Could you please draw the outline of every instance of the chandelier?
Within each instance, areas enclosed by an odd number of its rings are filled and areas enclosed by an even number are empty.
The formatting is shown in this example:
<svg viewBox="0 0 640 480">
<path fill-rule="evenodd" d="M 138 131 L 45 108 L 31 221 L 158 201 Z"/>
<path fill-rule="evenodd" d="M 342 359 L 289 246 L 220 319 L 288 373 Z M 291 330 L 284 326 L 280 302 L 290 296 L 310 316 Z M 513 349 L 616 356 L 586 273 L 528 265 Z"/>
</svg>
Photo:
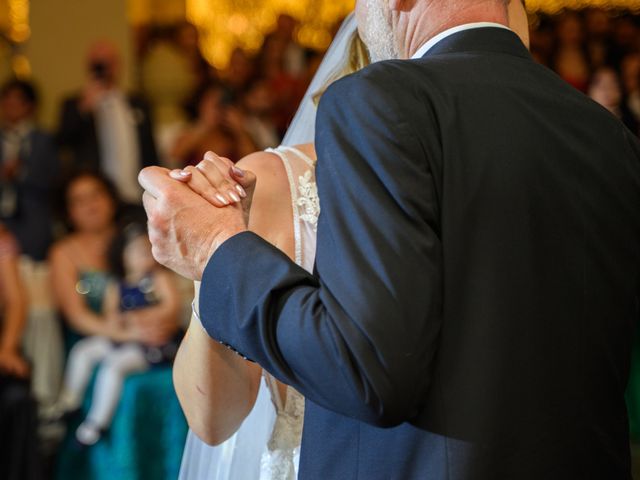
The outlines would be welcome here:
<svg viewBox="0 0 640 480">
<path fill-rule="evenodd" d="M 232 50 L 236 47 L 240 47 L 250 52 L 256 52 L 261 46 L 265 35 L 274 29 L 279 15 L 286 14 L 298 20 L 300 26 L 296 34 L 298 42 L 303 46 L 319 50 L 326 48 L 331 41 L 334 26 L 354 8 L 355 0 L 193 0 L 186 0 L 186 9 L 187 19 L 198 27 L 201 33 L 204 55 L 215 67 L 224 68 Z"/>
<path fill-rule="evenodd" d="M 0 34 L 8 41 L 14 44 L 19 44 L 25 42 L 30 37 L 29 14 L 30 3 L 29 0 L 0 0 Z"/>
</svg>

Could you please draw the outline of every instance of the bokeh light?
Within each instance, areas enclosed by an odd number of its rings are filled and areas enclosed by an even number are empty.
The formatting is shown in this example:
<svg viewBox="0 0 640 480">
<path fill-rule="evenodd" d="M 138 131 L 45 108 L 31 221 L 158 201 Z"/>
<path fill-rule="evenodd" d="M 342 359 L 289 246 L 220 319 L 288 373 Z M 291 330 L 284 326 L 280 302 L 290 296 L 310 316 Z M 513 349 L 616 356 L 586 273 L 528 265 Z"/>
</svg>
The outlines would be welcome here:
<svg viewBox="0 0 640 480">
<path fill-rule="evenodd" d="M 239 47 L 251 52 L 259 50 L 266 34 L 273 29 L 280 14 L 288 14 L 300 22 L 296 35 L 299 43 L 303 46 L 319 50 L 326 48 L 331 41 L 334 25 L 354 8 L 355 0 L 186 0 L 186 18 L 198 27 L 202 35 L 203 52 L 208 61 L 218 68 L 225 68 L 232 50 Z M 527 0 L 527 7 L 531 13 L 557 13 L 565 8 L 584 8 L 589 6 L 640 11 L 640 0 Z"/>
</svg>

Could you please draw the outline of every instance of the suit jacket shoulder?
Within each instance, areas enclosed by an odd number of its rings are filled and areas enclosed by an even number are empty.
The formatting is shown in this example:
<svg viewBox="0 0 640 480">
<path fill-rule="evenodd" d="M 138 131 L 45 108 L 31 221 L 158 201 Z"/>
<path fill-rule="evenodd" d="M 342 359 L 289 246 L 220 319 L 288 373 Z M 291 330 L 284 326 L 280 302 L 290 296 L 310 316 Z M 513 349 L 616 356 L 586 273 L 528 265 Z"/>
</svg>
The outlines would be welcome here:
<svg viewBox="0 0 640 480">
<path fill-rule="evenodd" d="M 438 152 L 433 149 L 440 144 L 438 138 L 440 130 L 433 94 L 437 93 L 435 78 L 431 71 L 407 60 L 393 60 L 375 63 L 353 74 L 334 82 L 322 97 L 318 112 L 318 126 L 326 110 L 338 111 L 346 124 L 350 124 L 353 118 L 368 118 L 387 123 L 388 128 L 396 129 L 396 134 L 407 146 L 414 144 L 421 154 L 419 158 L 428 158 L 434 160 L 438 157 Z"/>
<path fill-rule="evenodd" d="M 410 102 L 415 101 L 419 91 L 421 98 L 423 92 L 434 91 L 435 85 L 434 81 L 435 75 L 424 65 L 417 64 L 411 61 L 403 60 L 393 60 L 391 61 L 377 62 L 355 73 L 337 81 L 331 85 L 327 92 L 331 92 L 343 99 L 350 95 L 363 98 L 370 102 L 385 103 L 391 108 L 395 107 L 401 111 L 412 106 L 415 110 L 416 104 Z M 403 88 L 398 88 L 400 84 Z"/>
</svg>

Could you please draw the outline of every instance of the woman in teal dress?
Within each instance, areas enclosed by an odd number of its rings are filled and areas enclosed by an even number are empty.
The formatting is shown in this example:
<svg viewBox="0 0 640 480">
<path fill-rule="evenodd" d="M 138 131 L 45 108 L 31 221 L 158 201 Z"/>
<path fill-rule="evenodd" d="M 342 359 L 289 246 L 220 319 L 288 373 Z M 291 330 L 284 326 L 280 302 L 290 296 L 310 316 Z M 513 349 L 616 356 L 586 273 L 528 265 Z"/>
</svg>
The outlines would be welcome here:
<svg viewBox="0 0 640 480">
<path fill-rule="evenodd" d="M 66 345 L 68 351 L 77 340 L 85 336 L 100 336 L 115 342 L 137 341 L 141 343 L 161 344 L 171 339 L 178 329 L 178 319 L 138 322 L 133 317 L 128 328 L 103 320 L 102 305 L 108 281 L 108 249 L 117 230 L 116 217 L 118 202 L 115 190 L 105 178 L 91 173 L 79 173 L 68 182 L 64 192 L 67 218 L 72 232 L 53 246 L 50 257 L 52 285 L 55 300 L 67 326 Z M 73 433 L 91 401 L 86 398 L 80 415 L 69 420 L 68 432 L 59 454 L 57 473 L 59 478 L 64 480 L 139 479 L 173 479 L 177 477 L 187 427 L 174 392 L 170 367 L 163 367 L 130 377 L 125 384 L 121 402 L 109 432 L 93 447 L 81 448 L 75 443 Z"/>
</svg>

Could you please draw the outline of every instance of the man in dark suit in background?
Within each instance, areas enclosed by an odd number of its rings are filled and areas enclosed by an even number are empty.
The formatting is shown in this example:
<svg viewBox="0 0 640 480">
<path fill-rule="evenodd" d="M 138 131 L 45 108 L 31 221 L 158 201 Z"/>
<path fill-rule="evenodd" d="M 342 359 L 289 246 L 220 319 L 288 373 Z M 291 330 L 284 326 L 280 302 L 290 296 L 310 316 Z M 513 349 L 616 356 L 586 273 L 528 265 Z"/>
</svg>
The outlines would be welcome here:
<svg viewBox="0 0 640 480">
<path fill-rule="evenodd" d="M 157 154 L 152 132 L 152 125 L 149 108 L 141 98 L 127 95 L 119 88 L 118 84 L 121 67 L 121 59 L 116 47 L 112 43 L 105 41 L 98 41 L 90 48 L 87 58 L 88 80 L 81 94 L 65 101 L 62 108 L 58 136 L 58 140 L 67 158 L 68 166 L 71 170 L 88 169 L 102 172 L 114 182 L 126 203 L 139 204 L 141 192 L 137 183 L 137 174 L 144 167 L 157 164 Z"/>
<path fill-rule="evenodd" d="M 640 270 L 640 145 L 616 118 L 534 61 L 507 23 L 507 0 L 358 0 L 360 30 L 375 60 L 405 59 L 378 63 L 331 86 L 319 106 L 316 141 L 318 189 L 321 203 L 315 275 L 309 275 L 264 240 L 247 231 L 239 208 L 199 208 L 204 200 L 157 168 L 141 173 L 155 256 L 164 264 L 192 278 L 202 278 L 199 313 L 209 335 L 259 363 L 280 380 L 302 392 L 307 400 L 300 470 L 302 479 L 568 480 L 630 478 L 629 439 L 624 397 L 628 374 L 632 333 L 639 314 Z"/>
<path fill-rule="evenodd" d="M 1 140 L 0 157 L 0 220 L 16 237 L 20 246 L 21 253 L 36 261 L 44 261 L 53 239 L 53 213 L 51 207 L 52 195 L 59 179 L 59 164 L 55 142 L 51 136 L 37 125 L 36 120 L 38 97 L 35 87 L 28 82 L 17 80 L 10 80 L 1 87 L 0 94 L 0 115 L 2 122 L 0 133 Z"/>
</svg>

